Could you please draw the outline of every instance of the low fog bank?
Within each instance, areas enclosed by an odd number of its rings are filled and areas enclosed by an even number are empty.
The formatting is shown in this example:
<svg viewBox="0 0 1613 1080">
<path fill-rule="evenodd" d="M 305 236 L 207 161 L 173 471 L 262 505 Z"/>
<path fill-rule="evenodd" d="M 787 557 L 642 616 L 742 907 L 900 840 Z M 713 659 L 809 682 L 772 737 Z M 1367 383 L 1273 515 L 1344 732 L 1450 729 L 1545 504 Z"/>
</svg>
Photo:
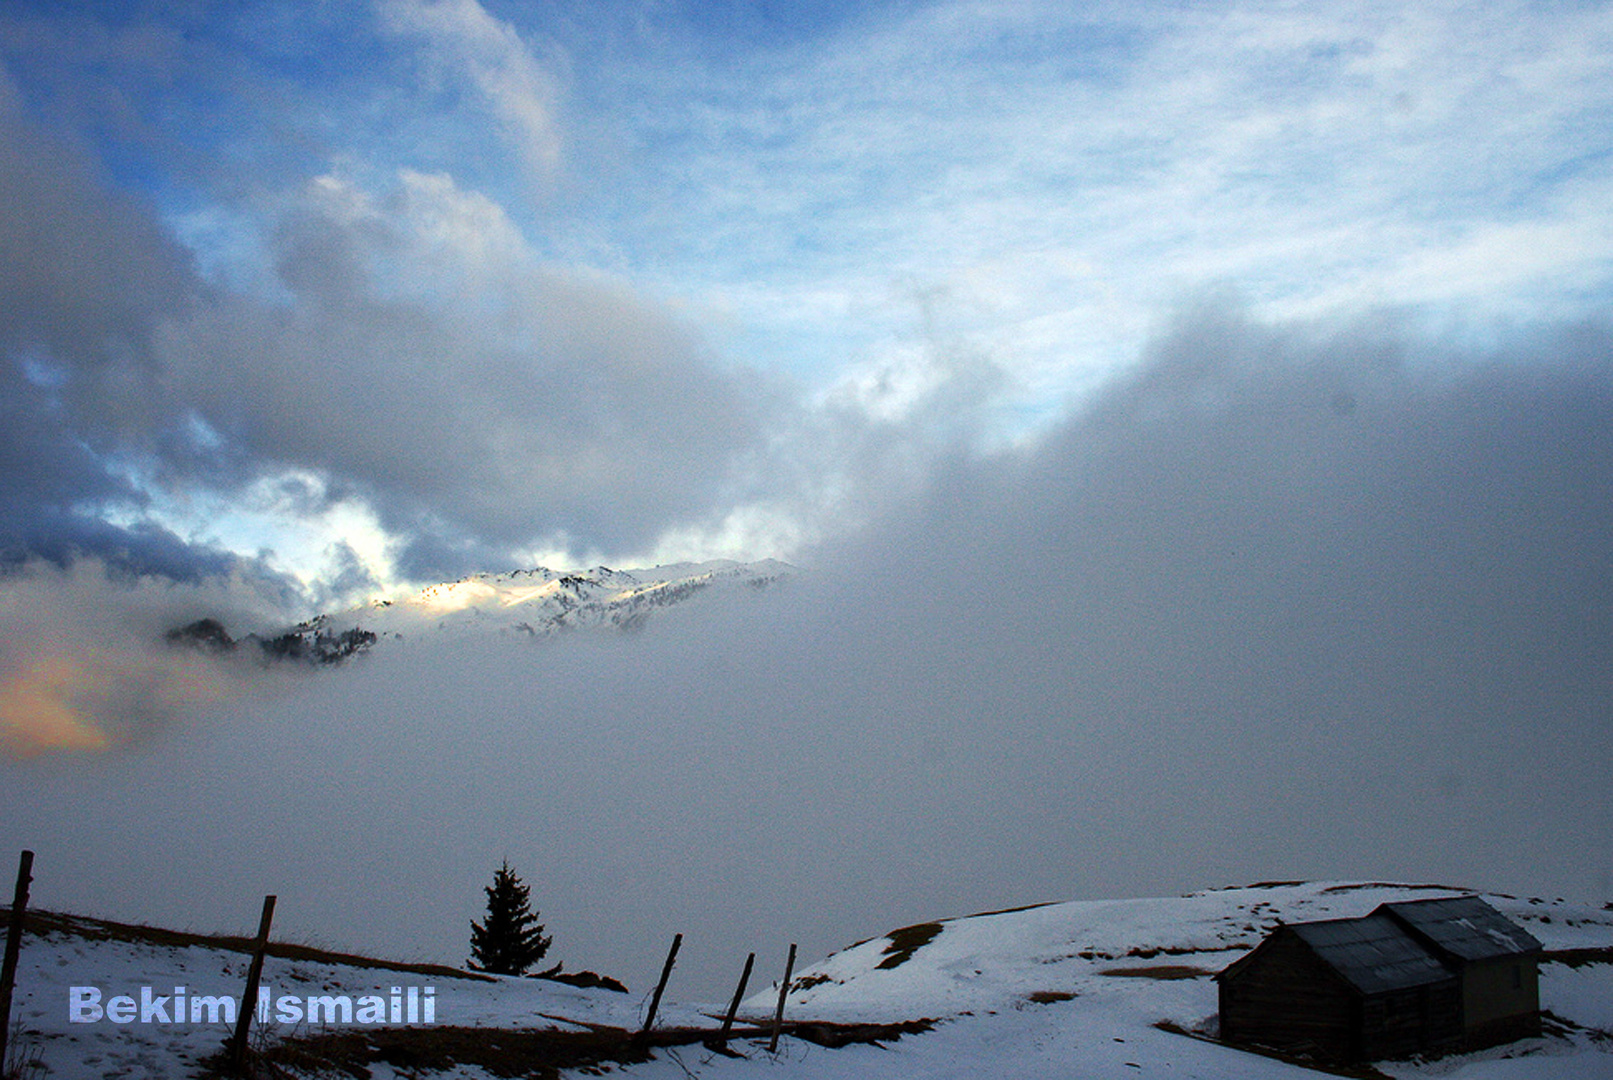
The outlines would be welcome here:
<svg viewBox="0 0 1613 1080">
<path fill-rule="evenodd" d="M 272 691 L 286 681 L 262 667 L 172 647 L 164 638 L 168 631 L 206 617 L 255 628 L 287 624 L 290 616 L 285 596 L 273 579 L 252 573 L 253 567 L 238 562 L 234 572 L 184 582 L 156 574 L 141 574 L 96 558 L 82 557 L 63 566 L 36 559 L 0 570 L 0 759 L 59 752 L 110 751 L 163 737 L 186 711 L 247 691 Z"/>
<path fill-rule="evenodd" d="M 1605 333 L 1573 329 L 1486 357 L 1462 357 L 1379 330 L 1274 330 L 1202 315 L 1164 339 L 1141 369 L 1036 446 L 984 462 L 962 456 L 937 466 L 921 499 L 887 507 L 861 535 L 818 551 L 788 587 L 667 612 L 632 638 L 571 638 L 543 648 L 503 639 L 396 651 L 313 677 L 292 698 L 238 698 L 202 710 L 184 730 L 121 755 L 2 764 L 4 838 L 39 851 L 37 903 L 203 927 L 249 928 L 262 893 L 277 892 L 285 935 L 393 955 L 461 962 L 493 870 L 503 858 L 525 877 L 555 943 L 550 959 L 616 974 L 646 993 L 675 931 L 686 935 L 674 996 L 723 1000 L 749 950 L 760 952 L 758 979 L 777 978 L 788 942 L 801 942 L 804 961 L 909 922 L 1047 900 L 1161 894 L 1269 878 L 1380 877 L 1592 899 L 1613 899 L 1613 808 L 1604 795 L 1613 724 L 1613 398 Z"/>
</svg>

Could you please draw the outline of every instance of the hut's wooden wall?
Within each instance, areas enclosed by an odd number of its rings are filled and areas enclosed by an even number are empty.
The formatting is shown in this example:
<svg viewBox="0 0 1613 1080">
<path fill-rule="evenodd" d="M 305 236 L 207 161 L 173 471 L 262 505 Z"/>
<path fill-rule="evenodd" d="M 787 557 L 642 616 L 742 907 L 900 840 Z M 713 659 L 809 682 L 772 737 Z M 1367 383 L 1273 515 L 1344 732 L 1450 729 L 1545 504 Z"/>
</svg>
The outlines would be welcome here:
<svg viewBox="0 0 1613 1080">
<path fill-rule="evenodd" d="M 1265 942 L 1245 966 L 1222 977 L 1219 994 L 1221 1037 L 1226 1042 L 1253 1044 L 1346 1060 L 1354 1055 L 1357 1023 L 1356 997 L 1338 975 L 1292 935 L 1279 932 Z"/>
<path fill-rule="evenodd" d="M 1461 1035 L 1461 990 L 1454 977 L 1449 982 L 1383 993 L 1366 998 L 1362 1003 L 1360 1032 L 1353 1056 L 1365 1060 L 1402 1057 L 1443 1046 L 1454 1045 Z"/>
<path fill-rule="evenodd" d="M 1540 1034 L 1538 976 L 1538 960 L 1535 955 L 1505 957 L 1468 963 L 1462 971 L 1463 1009 L 1467 1045 L 1482 1046 Z"/>
</svg>

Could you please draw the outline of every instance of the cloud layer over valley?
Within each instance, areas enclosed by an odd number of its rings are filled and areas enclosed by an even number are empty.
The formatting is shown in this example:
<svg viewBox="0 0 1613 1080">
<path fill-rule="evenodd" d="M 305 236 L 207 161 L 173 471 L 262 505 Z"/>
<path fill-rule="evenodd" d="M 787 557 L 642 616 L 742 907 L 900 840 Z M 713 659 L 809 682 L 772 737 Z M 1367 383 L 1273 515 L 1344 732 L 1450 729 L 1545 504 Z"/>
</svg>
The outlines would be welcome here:
<svg viewBox="0 0 1613 1080">
<path fill-rule="evenodd" d="M 904 922 L 1022 903 L 1319 875 L 1402 878 L 1606 899 L 1613 890 L 1606 775 L 1613 701 L 1613 10 L 1605 4 L 1224 3 L 1176 7 L 928 2 L 733 4 L 382 0 L 370 5 L 113 5 L 9 3 L 0 27 L 0 841 L 40 852 L 37 900 L 121 917 L 242 928 L 263 892 L 279 892 L 287 931 L 345 946 L 457 961 L 490 870 L 504 857 L 529 877 L 563 959 L 646 982 L 673 931 L 690 935 L 690 979 L 715 996 L 747 949 L 824 951 Z M 165 630 L 207 615 L 241 635 L 474 572 L 717 558 L 786 558 L 804 569 L 783 588 L 663 612 L 638 636 L 410 647 L 330 670 L 290 673 L 164 644 Z"/>
<path fill-rule="evenodd" d="M 767 593 L 672 610 L 635 638 L 575 638 L 535 647 L 497 638 L 394 653 L 314 677 L 290 696 L 214 707 L 179 737 L 88 769 L 8 767 L 12 818 L 56 869 L 41 897 L 203 922 L 278 890 L 290 928 L 453 961 L 492 858 L 526 867 L 565 959 L 647 980 L 673 931 L 689 935 L 688 978 L 715 998 L 737 959 L 795 938 L 819 953 L 908 921 L 1051 899 L 1170 892 L 1257 878 L 1335 876 L 1431 879 L 1507 891 L 1603 895 L 1613 880 L 1600 838 L 1613 826 L 1598 777 L 1610 745 L 1613 431 L 1604 332 L 1574 327 L 1483 357 L 1457 356 L 1384 324 L 1262 326 L 1214 308 L 1185 315 L 1140 368 L 1040 442 L 1011 454 L 938 463 L 918 496 L 888 505 L 858 536 L 816 549 L 810 571 Z"/>
</svg>

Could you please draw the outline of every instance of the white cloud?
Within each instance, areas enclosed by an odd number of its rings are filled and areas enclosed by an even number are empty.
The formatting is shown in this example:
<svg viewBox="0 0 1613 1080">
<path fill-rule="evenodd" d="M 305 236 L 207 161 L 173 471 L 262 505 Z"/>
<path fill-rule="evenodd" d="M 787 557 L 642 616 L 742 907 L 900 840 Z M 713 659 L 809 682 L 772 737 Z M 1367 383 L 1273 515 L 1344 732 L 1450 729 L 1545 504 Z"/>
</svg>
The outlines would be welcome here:
<svg viewBox="0 0 1613 1080">
<path fill-rule="evenodd" d="M 948 4 L 726 68 L 646 64 L 621 90 L 645 101 L 643 134 L 658 152 L 637 183 L 645 214 L 626 204 L 626 229 L 643 228 L 637 273 L 711 307 L 727 306 L 759 355 L 837 380 L 845 363 L 879 362 L 915 319 L 896 282 L 948 290 L 955 328 L 1012 370 L 1027 404 L 1091 382 L 1094 373 L 1135 359 L 1142 328 L 1181 293 L 1230 284 L 1268 313 L 1356 310 L 1374 304 L 1464 306 L 1528 316 L 1538 298 L 1566 284 L 1576 303 L 1613 285 L 1613 166 L 1600 154 L 1613 113 L 1613 44 L 1607 12 L 1451 2 L 1439 5 L 1333 3 L 1300 8 L 1263 2 L 1159 14 L 1122 6 Z M 1526 258 L 1508 257 L 1507 236 L 1527 245 Z"/>
<path fill-rule="evenodd" d="M 725 511 L 738 464 L 754 449 L 774 392 L 762 380 L 715 365 L 686 325 L 618 279 L 547 265 L 534 253 L 497 202 L 442 175 L 405 170 L 378 192 L 332 173 L 317 178 L 286 202 L 274 234 L 274 264 L 288 300 L 278 306 L 226 297 L 166 323 L 160 335 L 166 387 L 175 407 L 200 413 L 240 458 L 245 479 L 308 474 L 339 495 L 329 501 L 366 507 L 397 543 L 398 572 L 406 577 L 466 572 L 437 556 L 422 557 L 410 540 L 468 544 L 465 557 L 507 565 L 513 551 L 551 546 L 639 553 L 661 533 Z M 344 565 L 360 559 L 379 577 L 378 540 L 359 529 L 369 546 L 337 553 Z M 251 490 L 236 489 L 227 497 L 253 516 Z"/>
<path fill-rule="evenodd" d="M 376 68 L 333 80 L 325 145 L 267 150 L 283 132 L 253 129 L 243 160 L 282 162 L 250 195 L 164 208 L 216 291 L 191 307 L 192 278 L 128 317 L 162 340 L 169 420 L 195 411 L 272 476 L 287 468 L 350 484 L 388 529 L 457 525 L 466 560 L 498 551 L 643 552 L 746 537 L 819 538 L 874 493 L 922 475 L 927 456 L 1027 439 L 1137 359 L 1149 332 L 1180 297 L 1218 289 L 1243 295 L 1257 316 L 1329 316 L 1381 306 L 1512 319 L 1570 318 L 1604 308 L 1613 284 L 1613 159 L 1603 154 L 1613 109 L 1613 14 L 1523 5 L 1251 2 L 1167 11 L 1124 5 L 949 3 L 892 7 L 781 41 L 693 45 L 661 8 L 584 20 L 457 0 L 380 0 L 346 31 L 375 52 Z M 492 137 L 509 139 L 520 177 L 550 185 L 541 210 L 526 208 Z M 94 296 L 140 295 L 123 282 L 160 277 L 130 270 Z M 38 153 L 14 156 L 20 176 L 37 169 Z M 51 334 L 82 319 L 43 319 Z"/>
<path fill-rule="evenodd" d="M 498 117 L 536 180 L 551 181 L 561 162 L 562 143 L 556 119 L 557 85 L 552 72 L 510 23 L 495 18 L 475 0 L 379 0 L 378 9 L 384 26 L 396 33 L 424 38 L 430 46 L 429 59 L 443 70 L 465 80 L 478 91 Z"/>
</svg>

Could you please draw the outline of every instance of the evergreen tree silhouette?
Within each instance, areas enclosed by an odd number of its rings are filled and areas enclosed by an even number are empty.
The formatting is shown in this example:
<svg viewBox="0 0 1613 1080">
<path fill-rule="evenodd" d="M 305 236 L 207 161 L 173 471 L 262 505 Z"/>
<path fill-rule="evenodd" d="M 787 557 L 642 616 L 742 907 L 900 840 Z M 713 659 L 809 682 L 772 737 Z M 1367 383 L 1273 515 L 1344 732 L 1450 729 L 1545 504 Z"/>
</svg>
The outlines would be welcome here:
<svg viewBox="0 0 1613 1080">
<path fill-rule="evenodd" d="M 522 974 L 545 954 L 552 940 L 542 935 L 543 927 L 529 905 L 529 888 L 509 868 L 506 860 L 495 874 L 493 885 L 484 888 L 487 898 L 487 913 L 483 923 L 472 922 L 470 968 L 497 974 Z"/>
</svg>

